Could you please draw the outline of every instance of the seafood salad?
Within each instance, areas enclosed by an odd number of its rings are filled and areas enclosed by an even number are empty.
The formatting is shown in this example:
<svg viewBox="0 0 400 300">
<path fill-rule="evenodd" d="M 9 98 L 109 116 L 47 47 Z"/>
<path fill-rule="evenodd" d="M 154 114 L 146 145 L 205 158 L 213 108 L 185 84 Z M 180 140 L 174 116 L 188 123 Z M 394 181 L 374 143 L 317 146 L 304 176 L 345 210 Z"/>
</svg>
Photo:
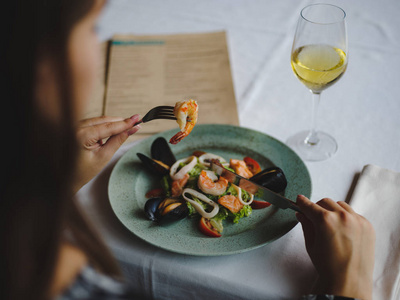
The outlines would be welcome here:
<svg viewBox="0 0 400 300">
<path fill-rule="evenodd" d="M 176 144 L 184 138 L 189 135 L 192 130 L 197 122 L 198 114 L 198 103 L 194 100 L 193 99 L 177 102 L 174 108 L 174 115 L 181 130 L 180 132 L 179 132 L 170 139 L 170 144 Z"/>
<path fill-rule="evenodd" d="M 144 208 L 147 218 L 161 225 L 171 224 L 188 217 L 197 221 L 199 230 L 208 237 L 221 237 L 224 227 L 224 222 L 238 223 L 242 218 L 250 216 L 253 209 L 260 209 L 270 206 L 268 202 L 257 199 L 257 195 L 253 195 L 235 185 L 230 183 L 224 178 L 219 176 L 210 169 L 211 160 L 217 160 L 226 168 L 240 175 L 277 192 L 282 192 L 286 187 L 287 182 L 283 172 L 280 168 L 274 167 L 262 170 L 258 162 L 247 156 L 243 160 L 233 159 L 228 160 L 215 154 L 196 150 L 191 156 L 177 160 L 168 145 L 167 141 L 163 138 L 157 138 L 151 146 L 151 158 L 137 152 L 138 157 L 153 174 L 159 177 L 160 187 L 146 193 L 147 200 Z"/>
</svg>

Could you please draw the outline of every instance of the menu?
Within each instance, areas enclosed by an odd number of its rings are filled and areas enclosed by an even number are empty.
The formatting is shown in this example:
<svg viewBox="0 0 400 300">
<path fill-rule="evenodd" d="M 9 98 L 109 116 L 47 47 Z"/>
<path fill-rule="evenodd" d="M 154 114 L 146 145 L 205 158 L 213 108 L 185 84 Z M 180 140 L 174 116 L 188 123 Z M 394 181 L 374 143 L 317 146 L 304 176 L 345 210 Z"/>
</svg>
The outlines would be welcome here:
<svg viewBox="0 0 400 300">
<path fill-rule="evenodd" d="M 143 116 L 153 107 L 161 105 L 169 105 L 174 106 L 177 101 L 188 99 L 195 99 L 199 105 L 199 111 L 198 124 L 213 123 L 238 125 L 239 121 L 232 80 L 225 32 L 214 33 L 163 35 L 149 36 L 117 35 L 109 42 L 102 45 L 104 59 L 97 85 L 86 116 L 104 115 L 127 117 L 137 113 Z M 135 139 L 142 138 L 172 128 L 179 130 L 176 122 L 172 120 L 155 120 L 142 125 L 142 129 L 131 138 Z"/>
<path fill-rule="evenodd" d="M 86 118 L 96 117 L 104 115 L 105 99 L 106 82 L 108 61 L 108 53 L 110 41 L 105 41 L 100 46 L 100 50 L 101 58 L 99 62 L 100 63 L 93 93 L 87 104 L 86 110 L 83 117 Z"/>
</svg>

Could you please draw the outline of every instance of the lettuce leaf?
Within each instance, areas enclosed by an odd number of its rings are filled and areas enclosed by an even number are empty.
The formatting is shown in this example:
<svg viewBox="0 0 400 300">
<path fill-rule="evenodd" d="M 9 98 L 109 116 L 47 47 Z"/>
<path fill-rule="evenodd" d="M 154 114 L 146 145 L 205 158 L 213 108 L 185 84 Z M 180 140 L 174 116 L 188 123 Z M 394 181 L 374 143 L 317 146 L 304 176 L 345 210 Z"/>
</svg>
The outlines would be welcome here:
<svg viewBox="0 0 400 300">
<path fill-rule="evenodd" d="M 195 178 L 190 177 L 187 182 L 184 188 L 190 188 L 195 190 L 199 190 L 197 184 L 197 179 Z"/>
<path fill-rule="evenodd" d="M 226 191 L 223 195 L 227 195 L 227 194 L 235 196 L 238 196 L 237 190 L 235 189 L 233 185 L 229 183 L 229 185 Z"/>
<path fill-rule="evenodd" d="M 207 169 L 206 167 L 198 163 L 197 163 L 192 170 L 188 172 L 189 176 L 192 177 L 198 177 L 200 174 L 202 170 Z"/>
<path fill-rule="evenodd" d="M 211 211 L 213 207 L 210 205 L 200 200 L 196 197 L 192 196 L 192 200 L 193 200 L 200 204 L 204 209 L 207 212 Z M 196 210 L 193 206 L 189 201 L 186 201 L 187 205 L 189 209 L 189 216 L 196 214 L 197 214 L 197 212 Z"/>
<path fill-rule="evenodd" d="M 219 211 L 216 216 L 215 216 L 211 219 L 215 219 L 216 221 L 220 221 L 225 220 L 228 216 L 228 210 L 224 207 L 220 205 L 219 206 Z"/>
<path fill-rule="evenodd" d="M 251 197 L 250 193 L 249 193 L 246 191 L 242 189 L 242 199 L 245 203 L 246 202 L 250 201 Z"/>
<path fill-rule="evenodd" d="M 189 201 L 186 201 L 186 204 L 189 210 L 189 216 L 191 216 L 197 214 L 197 212 L 195 208 L 193 206 Z"/>
<path fill-rule="evenodd" d="M 251 206 L 247 205 L 244 205 L 242 209 L 237 213 L 233 213 L 229 211 L 229 217 L 232 221 L 234 223 L 238 223 L 240 219 L 244 217 L 248 217 L 252 213 L 252 209 Z"/>
<path fill-rule="evenodd" d="M 232 168 L 225 166 L 224 167 L 224 168 L 234 173 L 236 173 L 235 170 L 232 169 Z"/>
<path fill-rule="evenodd" d="M 161 182 L 160 182 L 166 196 L 169 197 L 171 196 L 171 180 L 169 175 L 164 175 L 166 176 L 162 177 Z"/>
</svg>

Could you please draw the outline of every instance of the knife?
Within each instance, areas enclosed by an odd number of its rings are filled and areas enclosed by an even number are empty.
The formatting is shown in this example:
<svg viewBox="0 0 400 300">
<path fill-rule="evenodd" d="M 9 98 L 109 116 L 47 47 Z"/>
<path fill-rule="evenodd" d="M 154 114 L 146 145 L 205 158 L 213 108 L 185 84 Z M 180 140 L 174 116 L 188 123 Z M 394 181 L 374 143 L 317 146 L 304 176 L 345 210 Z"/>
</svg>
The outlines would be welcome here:
<svg viewBox="0 0 400 300">
<path fill-rule="evenodd" d="M 220 176 L 224 177 L 229 182 L 238 186 L 249 193 L 255 195 L 257 192 L 257 197 L 262 199 L 278 207 L 278 208 L 285 209 L 289 208 L 300 213 L 302 211 L 297 207 L 296 203 L 284 197 L 279 194 L 272 191 L 235 173 L 228 170 L 218 163 L 220 162 L 211 161 L 211 169 L 217 173 Z"/>
</svg>

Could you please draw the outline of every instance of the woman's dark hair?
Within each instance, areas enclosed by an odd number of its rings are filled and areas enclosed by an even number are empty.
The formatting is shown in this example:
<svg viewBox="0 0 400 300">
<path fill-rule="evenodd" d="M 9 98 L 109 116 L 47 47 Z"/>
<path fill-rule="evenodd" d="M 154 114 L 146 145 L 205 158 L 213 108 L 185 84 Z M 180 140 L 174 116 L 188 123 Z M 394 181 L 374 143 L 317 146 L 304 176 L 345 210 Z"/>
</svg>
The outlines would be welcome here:
<svg viewBox="0 0 400 300">
<path fill-rule="evenodd" d="M 2 10 L 3 28 L 8 28 L 3 33 L 0 51 L 0 88 L 3 115 L 1 119 L 2 139 L 2 169 L 0 181 L 0 230 L 1 234 L 0 257 L 0 299 L 47 299 L 49 286 L 52 281 L 62 239 L 67 230 L 76 243 L 87 255 L 91 263 L 104 273 L 112 275 L 120 274 L 117 265 L 103 243 L 80 212 L 72 197 L 72 183 L 77 155 L 77 146 L 75 136 L 74 112 L 72 97 L 73 90 L 67 45 L 72 27 L 89 12 L 96 0 L 15 0 L 9 2 Z M 59 120 L 55 122 L 39 109 L 35 88 L 38 63 L 44 56 L 53 62 L 58 91 L 61 96 L 56 100 L 62 113 Z"/>
</svg>

